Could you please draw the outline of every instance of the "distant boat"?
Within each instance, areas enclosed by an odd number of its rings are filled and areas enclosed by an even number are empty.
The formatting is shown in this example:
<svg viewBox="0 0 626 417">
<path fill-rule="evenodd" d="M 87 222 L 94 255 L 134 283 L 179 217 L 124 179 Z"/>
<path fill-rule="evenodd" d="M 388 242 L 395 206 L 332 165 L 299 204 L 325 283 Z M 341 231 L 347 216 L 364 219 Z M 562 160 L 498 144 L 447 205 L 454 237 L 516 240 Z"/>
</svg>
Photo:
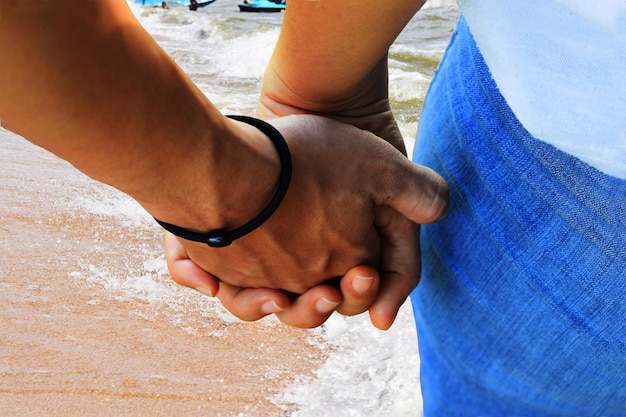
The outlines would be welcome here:
<svg viewBox="0 0 626 417">
<path fill-rule="evenodd" d="M 216 1 L 216 0 L 201 1 L 193 0 L 172 0 L 168 1 L 156 0 L 134 0 L 135 4 L 147 5 L 160 6 L 165 7 L 167 3 L 174 3 L 188 5 L 190 10 L 197 10 L 197 8 L 206 6 Z"/>
<path fill-rule="evenodd" d="M 189 9 L 192 10 L 197 10 L 197 8 L 205 7 L 206 6 L 216 1 L 216 0 L 201 1 L 199 2 L 195 0 L 190 0 Z"/>
<path fill-rule="evenodd" d="M 238 5 L 240 12 L 280 12 L 285 10 L 286 4 L 286 0 L 247 0 L 249 1 Z"/>
</svg>

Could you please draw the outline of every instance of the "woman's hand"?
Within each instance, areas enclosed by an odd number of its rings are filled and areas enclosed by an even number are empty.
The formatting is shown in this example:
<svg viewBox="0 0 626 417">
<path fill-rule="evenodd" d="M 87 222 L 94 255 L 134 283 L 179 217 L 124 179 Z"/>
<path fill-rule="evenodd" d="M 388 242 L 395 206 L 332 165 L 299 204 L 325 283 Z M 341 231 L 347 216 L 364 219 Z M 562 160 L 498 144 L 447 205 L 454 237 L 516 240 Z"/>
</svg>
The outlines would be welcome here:
<svg viewBox="0 0 626 417">
<path fill-rule="evenodd" d="M 382 279 L 381 294 L 370 308 L 374 324 L 382 328 L 388 327 L 410 291 L 418 283 L 420 270 L 417 224 L 435 221 L 445 214 L 447 207 L 447 188 L 442 179 L 432 171 L 414 164 L 389 144 L 369 133 L 348 125 L 321 117 L 300 115 L 277 119 L 272 122 L 285 137 L 291 147 L 294 169 L 291 187 L 285 199 L 275 214 L 260 228 L 226 248 L 212 248 L 194 242 L 182 241 L 187 257 L 222 283 L 237 287 L 282 289 L 297 294 L 308 293 L 301 303 L 306 306 L 321 299 L 318 295 L 323 293 L 331 304 L 340 302 L 342 297 L 334 297 L 328 285 L 311 292 L 306 291 L 331 279 L 344 276 L 355 265 L 370 265 L 379 269 Z M 338 310 L 346 315 L 364 311 L 366 302 L 353 307 L 350 302 Z M 235 299 L 231 291 L 223 293 L 226 304 Z M 241 318 L 256 318 L 238 310 Z M 219 296 L 220 291 L 213 288 L 209 292 Z M 284 300 L 274 300 L 279 308 Z M 174 278 L 186 285 L 184 279 Z M 285 320 L 293 321 L 284 313 Z"/>
<path fill-rule="evenodd" d="M 307 328 L 317 327 L 326 321 L 333 311 L 338 310 L 347 315 L 359 314 L 367 310 L 377 296 L 379 279 L 376 270 L 367 266 L 359 266 L 348 271 L 342 280 L 340 289 L 333 285 L 321 284 L 296 297 L 284 291 L 266 288 L 246 288 L 234 286 L 224 283 L 202 269 L 190 260 L 184 246 L 174 235 L 166 233 L 166 259 L 172 278 L 179 284 L 194 289 L 207 296 L 216 296 L 227 310 L 240 319 L 252 322 L 273 313 L 283 322 L 294 327 Z"/>
</svg>

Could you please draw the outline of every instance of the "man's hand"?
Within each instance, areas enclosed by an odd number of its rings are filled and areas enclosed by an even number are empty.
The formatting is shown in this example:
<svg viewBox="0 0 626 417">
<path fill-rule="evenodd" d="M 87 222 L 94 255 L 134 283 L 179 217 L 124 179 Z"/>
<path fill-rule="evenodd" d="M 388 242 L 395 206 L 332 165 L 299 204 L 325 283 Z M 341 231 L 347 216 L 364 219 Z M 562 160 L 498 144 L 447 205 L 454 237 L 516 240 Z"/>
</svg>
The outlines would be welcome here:
<svg viewBox="0 0 626 417">
<path fill-rule="evenodd" d="M 294 173 L 290 189 L 280 208 L 265 225 L 226 248 L 212 248 L 192 242 L 182 241 L 187 257 L 222 283 L 238 287 L 283 289 L 296 294 L 308 294 L 300 303 L 308 305 L 314 297 L 319 302 L 320 296 L 310 297 L 309 289 L 330 279 L 343 276 L 355 265 L 370 265 L 379 269 L 382 279 L 381 295 L 370 309 L 374 324 L 382 328 L 389 327 L 399 307 L 418 281 L 420 272 L 418 224 L 437 220 L 447 212 L 447 187 L 441 178 L 431 170 L 413 164 L 392 146 L 368 132 L 325 118 L 301 115 L 277 119 L 272 122 L 284 135 L 290 146 L 294 163 Z M 367 300 L 357 305 L 344 304 L 338 311 L 347 314 L 355 314 L 368 308 Z M 331 287 L 325 286 L 312 292 L 320 291 L 331 304 L 339 303 L 341 298 L 330 295 Z M 226 292 L 222 298 L 228 303 L 236 298 Z M 236 315 L 243 318 L 257 318 L 237 310 Z M 209 292 L 219 296 L 219 291 L 214 288 Z M 301 323 L 317 323 L 315 318 Z M 184 279 L 174 277 L 185 286 Z"/>
<path fill-rule="evenodd" d="M 324 323 L 334 310 L 344 308 L 343 314 L 350 315 L 362 313 L 367 310 L 377 296 L 379 279 L 376 270 L 367 266 L 359 266 L 348 271 L 341 281 L 341 290 L 332 285 L 322 284 L 314 287 L 298 297 L 291 296 L 285 291 L 266 288 L 244 288 L 230 285 L 222 282 L 196 265 L 188 256 L 184 246 L 175 236 L 166 233 L 166 259 L 172 278 L 179 284 L 196 290 L 205 295 L 218 297 L 225 308 L 238 318 L 248 321 L 254 321 L 273 313 L 283 322 L 294 327 L 307 328 L 316 327 Z"/>
</svg>

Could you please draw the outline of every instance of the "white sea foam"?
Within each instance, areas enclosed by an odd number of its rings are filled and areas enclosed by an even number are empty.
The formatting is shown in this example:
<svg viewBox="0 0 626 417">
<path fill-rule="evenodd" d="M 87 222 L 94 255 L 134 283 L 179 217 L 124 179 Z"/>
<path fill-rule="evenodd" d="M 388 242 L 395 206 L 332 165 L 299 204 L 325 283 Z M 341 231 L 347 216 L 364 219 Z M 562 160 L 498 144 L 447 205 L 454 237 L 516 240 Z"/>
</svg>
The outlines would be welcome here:
<svg viewBox="0 0 626 417">
<path fill-rule="evenodd" d="M 155 228 L 156 221 L 133 199 L 117 190 L 95 182 L 89 190 L 89 194 L 79 199 L 72 202 L 75 209 L 99 216 L 113 218 L 124 227 L 150 229 Z"/>
<path fill-rule="evenodd" d="M 422 402 L 419 387 L 419 358 L 417 352 L 417 340 L 410 303 L 407 301 L 401 310 L 395 323 L 389 331 L 385 332 L 374 329 L 366 314 L 355 317 L 332 316 L 319 331 L 326 341 L 326 347 L 333 351 L 324 365 L 315 372 L 315 378 L 297 382 L 286 387 L 277 400 L 289 404 L 296 404 L 299 408 L 291 417 L 333 417 L 337 416 L 372 417 L 415 417 L 421 415 Z"/>
</svg>

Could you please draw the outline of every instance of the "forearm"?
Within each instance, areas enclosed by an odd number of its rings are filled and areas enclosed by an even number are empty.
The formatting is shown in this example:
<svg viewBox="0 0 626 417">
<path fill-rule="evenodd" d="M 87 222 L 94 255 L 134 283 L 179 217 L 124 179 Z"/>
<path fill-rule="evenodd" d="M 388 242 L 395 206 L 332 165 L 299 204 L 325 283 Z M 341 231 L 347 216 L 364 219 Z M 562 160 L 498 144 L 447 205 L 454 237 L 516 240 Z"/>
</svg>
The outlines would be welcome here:
<svg viewBox="0 0 626 417">
<path fill-rule="evenodd" d="M 373 76 L 386 79 L 386 55 L 389 47 L 411 18 L 423 4 L 424 0 L 403 0 L 388 2 L 378 2 L 354 0 L 293 0 L 286 11 L 282 29 L 268 71 L 275 72 L 288 89 L 305 101 L 330 104 L 340 102 L 347 97 L 352 98 L 368 86 L 368 80 Z"/>
<path fill-rule="evenodd" d="M 404 152 L 404 142 L 391 111 L 388 95 L 387 53 L 389 47 L 406 24 L 424 2 L 420 0 L 402 0 L 394 2 L 358 2 L 354 0 L 313 1 L 309 0 L 293 0 L 287 9 L 277 45 L 265 73 L 260 103 L 257 112 L 264 119 L 296 113 L 312 113 L 330 117 L 372 132 L 385 139 Z"/>
<path fill-rule="evenodd" d="M 3 62 L 0 66 L 0 118 L 3 126 L 20 134 L 32 142 L 53 152 L 94 178 L 112 185 L 133 196 L 156 217 L 191 228 L 221 227 L 225 224 L 205 224 L 214 220 L 229 223 L 224 213 L 229 212 L 228 199 L 221 198 L 226 188 L 237 201 L 237 190 L 248 190 L 244 178 L 265 179 L 269 196 L 278 171 L 271 144 L 255 146 L 254 137 L 264 141 L 261 134 L 225 119 L 145 31 L 132 15 L 124 1 L 103 0 L 99 1 L 65 0 L 39 3 L 0 2 L 0 48 L 3 52 Z M 249 164 L 252 173 L 241 172 L 249 158 L 261 158 L 261 165 Z M 237 188 L 224 183 L 226 178 L 231 181 L 242 178 Z"/>
</svg>

